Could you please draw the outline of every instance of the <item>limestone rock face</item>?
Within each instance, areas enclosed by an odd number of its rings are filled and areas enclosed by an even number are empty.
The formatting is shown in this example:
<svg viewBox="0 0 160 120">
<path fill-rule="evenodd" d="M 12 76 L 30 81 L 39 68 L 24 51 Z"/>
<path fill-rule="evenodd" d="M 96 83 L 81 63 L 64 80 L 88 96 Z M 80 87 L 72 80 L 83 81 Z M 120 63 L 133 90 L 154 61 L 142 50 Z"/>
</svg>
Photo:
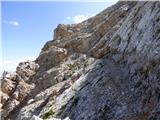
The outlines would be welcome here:
<svg viewBox="0 0 160 120">
<path fill-rule="evenodd" d="M 38 69 L 39 65 L 34 62 L 30 61 L 25 61 L 27 62 L 23 62 L 18 65 L 17 68 L 16 72 L 11 74 L 9 73 L 4 75 L 1 80 L 1 92 L 1 103 L 2 119 L 4 119 L 15 107 L 16 106 L 22 101 L 23 101 L 30 91 L 34 86 L 35 85 L 28 84 L 26 83 L 30 78 L 32 76 L 35 74 L 37 69 Z"/>
<path fill-rule="evenodd" d="M 160 120 L 160 2 L 158 1 L 151 2 L 143 1 L 119 1 L 114 5 L 106 9 L 97 15 L 79 24 L 66 25 L 62 24 L 58 25 L 54 32 L 53 40 L 47 42 L 42 49 L 42 50 L 35 62 L 28 62 L 20 63 L 17 69 L 16 74 L 4 76 L 1 81 L 2 86 L 0 94 L 2 99 L 1 102 L 2 120 L 7 120 L 69 120 Z"/>
<path fill-rule="evenodd" d="M 39 65 L 38 64 L 34 64 L 36 63 L 31 61 L 25 61 L 27 62 L 23 62 L 19 63 L 19 64 L 16 69 L 16 73 L 24 80 L 26 81 L 30 78 L 29 77 L 35 74 L 36 70 L 38 70 Z"/>
<path fill-rule="evenodd" d="M 36 62 L 40 65 L 40 69 L 38 70 L 45 71 L 53 67 L 54 66 L 55 66 L 59 63 L 63 61 L 67 56 L 67 50 L 63 48 L 59 48 L 55 46 L 52 46 L 52 47 L 42 52 L 41 53 L 39 57 L 37 58 Z M 48 57 L 49 56 L 51 57 Z"/>
</svg>

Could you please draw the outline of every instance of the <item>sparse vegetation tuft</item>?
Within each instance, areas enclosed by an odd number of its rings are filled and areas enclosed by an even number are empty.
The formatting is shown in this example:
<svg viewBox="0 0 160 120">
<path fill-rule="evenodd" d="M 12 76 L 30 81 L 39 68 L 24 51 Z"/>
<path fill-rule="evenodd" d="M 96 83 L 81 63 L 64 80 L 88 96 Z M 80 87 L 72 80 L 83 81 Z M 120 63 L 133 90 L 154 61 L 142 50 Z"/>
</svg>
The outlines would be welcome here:
<svg viewBox="0 0 160 120">
<path fill-rule="evenodd" d="M 53 115 L 54 115 L 55 111 L 54 113 L 53 109 L 51 109 L 45 113 L 44 114 L 42 117 L 44 119 L 46 119 Z"/>
</svg>

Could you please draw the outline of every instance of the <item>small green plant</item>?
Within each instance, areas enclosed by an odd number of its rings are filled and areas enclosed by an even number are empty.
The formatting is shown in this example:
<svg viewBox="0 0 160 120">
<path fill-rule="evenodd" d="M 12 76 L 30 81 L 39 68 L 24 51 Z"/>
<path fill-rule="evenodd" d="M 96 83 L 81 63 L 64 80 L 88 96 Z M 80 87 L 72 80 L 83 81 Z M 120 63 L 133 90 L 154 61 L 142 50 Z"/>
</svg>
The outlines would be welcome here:
<svg viewBox="0 0 160 120">
<path fill-rule="evenodd" d="M 69 70 L 74 71 L 76 68 L 77 67 L 73 64 L 69 64 L 67 65 L 69 69 Z"/>
<path fill-rule="evenodd" d="M 157 120 L 157 117 L 156 116 L 152 116 L 149 120 Z"/>
<path fill-rule="evenodd" d="M 42 117 L 43 119 L 47 119 L 48 118 L 52 115 L 54 115 L 55 111 L 54 113 L 53 109 L 51 109 L 45 113 L 44 114 Z"/>
</svg>

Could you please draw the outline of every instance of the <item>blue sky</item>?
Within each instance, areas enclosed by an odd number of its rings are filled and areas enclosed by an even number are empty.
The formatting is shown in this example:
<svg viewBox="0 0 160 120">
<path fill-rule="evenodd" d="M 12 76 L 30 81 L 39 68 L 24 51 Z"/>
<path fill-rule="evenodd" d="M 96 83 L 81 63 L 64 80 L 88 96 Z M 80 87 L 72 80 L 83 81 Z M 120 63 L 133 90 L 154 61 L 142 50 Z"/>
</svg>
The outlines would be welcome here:
<svg viewBox="0 0 160 120">
<path fill-rule="evenodd" d="M 81 22 L 83 20 L 94 15 L 95 15 L 103 10 L 109 6 L 117 2 L 117 0 L 113 1 L 103 2 L 59 2 L 54 1 L 46 2 L 32 2 L 34 1 L 18 2 L 10 2 L 12 1 L 1 2 L 1 15 L 2 33 L 1 42 L 3 63 L 2 61 L 0 61 L 3 65 L 0 66 L 2 72 L 2 70 L 14 71 L 17 65 L 20 61 L 24 61 L 28 59 L 34 60 L 39 54 L 43 46 L 48 40 L 52 40 L 53 36 L 53 31 L 56 26 L 61 23 L 68 24 Z"/>
</svg>

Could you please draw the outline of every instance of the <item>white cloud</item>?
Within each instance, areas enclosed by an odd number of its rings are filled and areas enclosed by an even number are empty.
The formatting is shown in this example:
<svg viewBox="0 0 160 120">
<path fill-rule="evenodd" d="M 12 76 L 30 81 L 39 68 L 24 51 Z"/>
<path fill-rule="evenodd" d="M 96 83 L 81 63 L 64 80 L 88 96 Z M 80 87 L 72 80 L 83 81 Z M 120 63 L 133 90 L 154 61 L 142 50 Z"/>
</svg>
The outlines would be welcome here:
<svg viewBox="0 0 160 120">
<path fill-rule="evenodd" d="M 79 23 L 87 19 L 88 17 L 89 16 L 82 15 L 78 15 L 73 17 L 73 20 L 75 23 Z"/>
<path fill-rule="evenodd" d="M 79 23 L 95 15 L 92 15 L 94 14 L 90 15 L 76 15 L 72 17 L 68 17 L 67 16 L 66 21 L 70 21 L 74 23 Z"/>
<path fill-rule="evenodd" d="M 8 24 L 16 27 L 20 25 L 18 21 L 4 21 L 5 24 Z"/>
</svg>

